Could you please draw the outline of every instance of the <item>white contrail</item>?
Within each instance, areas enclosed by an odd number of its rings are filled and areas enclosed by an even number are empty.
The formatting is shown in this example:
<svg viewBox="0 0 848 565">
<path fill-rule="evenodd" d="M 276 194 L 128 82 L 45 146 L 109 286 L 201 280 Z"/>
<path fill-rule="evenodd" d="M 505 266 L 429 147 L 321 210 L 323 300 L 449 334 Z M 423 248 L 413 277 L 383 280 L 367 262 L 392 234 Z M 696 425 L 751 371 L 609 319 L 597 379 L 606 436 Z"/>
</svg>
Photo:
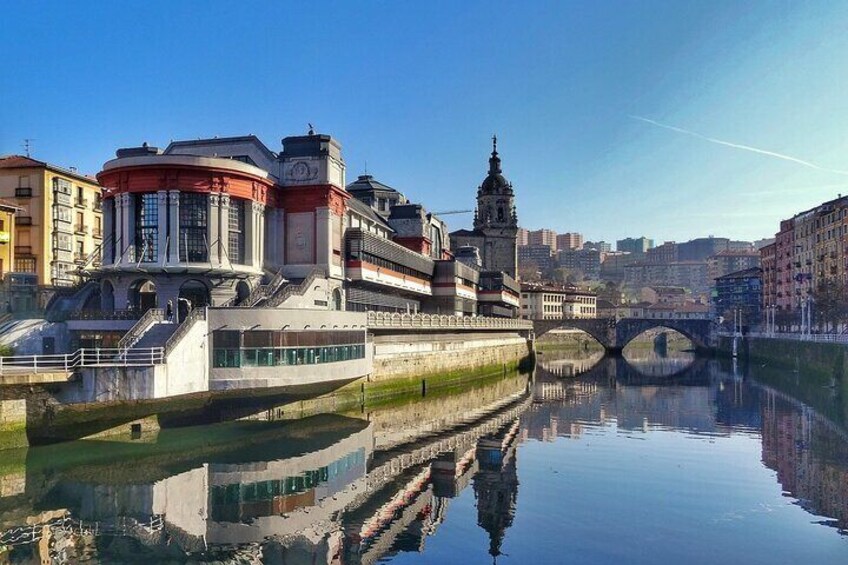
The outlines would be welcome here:
<svg viewBox="0 0 848 565">
<path fill-rule="evenodd" d="M 634 115 L 630 115 L 629 117 L 655 126 L 691 136 L 713 143 L 747 151 L 795 163 L 810 168 L 820 171 L 843 175 L 848 175 L 848 171 L 834 169 L 823 167 L 811 162 L 787 155 L 727 141 L 706 136 L 696 132 L 666 124 L 647 118 Z"/>
</svg>

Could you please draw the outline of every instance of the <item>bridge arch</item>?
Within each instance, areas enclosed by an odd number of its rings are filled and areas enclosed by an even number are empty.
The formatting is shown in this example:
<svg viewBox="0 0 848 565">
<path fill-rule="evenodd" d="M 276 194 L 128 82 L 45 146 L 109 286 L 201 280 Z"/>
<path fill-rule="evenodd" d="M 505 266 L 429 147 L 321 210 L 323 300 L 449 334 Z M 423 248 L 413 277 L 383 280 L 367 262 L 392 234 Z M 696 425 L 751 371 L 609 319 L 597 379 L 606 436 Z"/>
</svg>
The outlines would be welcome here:
<svg viewBox="0 0 848 565">
<path fill-rule="evenodd" d="M 621 350 L 636 337 L 645 331 L 656 328 L 666 328 L 677 331 L 689 339 L 698 348 L 712 348 L 715 331 L 715 323 L 711 320 L 690 320 L 631 318 L 625 318 L 618 320 L 614 318 L 597 318 L 595 319 L 572 319 L 538 320 L 534 321 L 534 332 L 537 338 L 554 329 L 563 328 L 572 328 L 581 330 L 590 335 L 608 350 Z"/>
<path fill-rule="evenodd" d="M 691 341 L 696 348 L 704 349 L 711 347 L 712 336 L 714 329 L 712 320 L 689 320 L 632 318 L 620 320 L 616 325 L 616 339 L 617 347 L 622 349 L 634 339 L 645 332 L 654 329 L 666 329 L 676 331 Z"/>
</svg>

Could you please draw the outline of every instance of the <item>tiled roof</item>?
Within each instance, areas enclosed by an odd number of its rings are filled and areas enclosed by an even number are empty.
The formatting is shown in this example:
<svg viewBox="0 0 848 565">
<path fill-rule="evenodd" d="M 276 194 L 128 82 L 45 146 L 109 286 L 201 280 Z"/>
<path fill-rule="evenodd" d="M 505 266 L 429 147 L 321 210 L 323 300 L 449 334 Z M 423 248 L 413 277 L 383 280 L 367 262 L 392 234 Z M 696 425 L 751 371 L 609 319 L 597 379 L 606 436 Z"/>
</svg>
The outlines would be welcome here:
<svg viewBox="0 0 848 565">
<path fill-rule="evenodd" d="M 0 169 L 37 168 L 42 167 L 60 174 L 76 178 L 94 184 L 98 184 L 97 179 L 92 176 L 87 175 L 62 167 L 28 157 L 17 155 L 0 156 Z"/>
</svg>

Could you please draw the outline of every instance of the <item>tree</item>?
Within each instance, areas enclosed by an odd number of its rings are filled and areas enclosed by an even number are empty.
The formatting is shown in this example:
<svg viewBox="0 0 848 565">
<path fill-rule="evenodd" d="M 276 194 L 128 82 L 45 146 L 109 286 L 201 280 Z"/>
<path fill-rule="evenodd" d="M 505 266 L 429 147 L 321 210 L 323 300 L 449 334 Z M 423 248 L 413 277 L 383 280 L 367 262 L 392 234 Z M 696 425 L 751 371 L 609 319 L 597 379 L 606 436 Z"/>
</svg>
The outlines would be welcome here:
<svg viewBox="0 0 848 565">
<path fill-rule="evenodd" d="M 518 279 L 525 282 L 533 282 L 541 280 L 541 273 L 536 262 L 526 262 L 520 264 L 518 270 Z"/>
<path fill-rule="evenodd" d="M 836 331 L 840 324 L 844 323 L 848 317 L 848 299 L 846 299 L 846 286 L 843 281 L 835 279 L 827 279 L 820 282 L 812 293 L 813 307 L 816 322 L 820 329 Z"/>
</svg>

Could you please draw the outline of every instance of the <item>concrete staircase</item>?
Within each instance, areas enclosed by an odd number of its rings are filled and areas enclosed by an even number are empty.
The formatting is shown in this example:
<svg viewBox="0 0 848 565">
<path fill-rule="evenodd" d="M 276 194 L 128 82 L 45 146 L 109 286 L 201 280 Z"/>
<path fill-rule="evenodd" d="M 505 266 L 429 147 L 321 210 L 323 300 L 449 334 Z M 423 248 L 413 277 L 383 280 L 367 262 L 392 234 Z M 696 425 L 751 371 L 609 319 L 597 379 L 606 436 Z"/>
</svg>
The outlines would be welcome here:
<svg viewBox="0 0 848 565">
<path fill-rule="evenodd" d="M 138 340 L 131 347 L 131 349 L 147 349 L 151 348 L 164 347 L 167 341 L 174 333 L 178 327 L 178 324 L 166 321 L 162 321 L 151 324 Z"/>
</svg>

